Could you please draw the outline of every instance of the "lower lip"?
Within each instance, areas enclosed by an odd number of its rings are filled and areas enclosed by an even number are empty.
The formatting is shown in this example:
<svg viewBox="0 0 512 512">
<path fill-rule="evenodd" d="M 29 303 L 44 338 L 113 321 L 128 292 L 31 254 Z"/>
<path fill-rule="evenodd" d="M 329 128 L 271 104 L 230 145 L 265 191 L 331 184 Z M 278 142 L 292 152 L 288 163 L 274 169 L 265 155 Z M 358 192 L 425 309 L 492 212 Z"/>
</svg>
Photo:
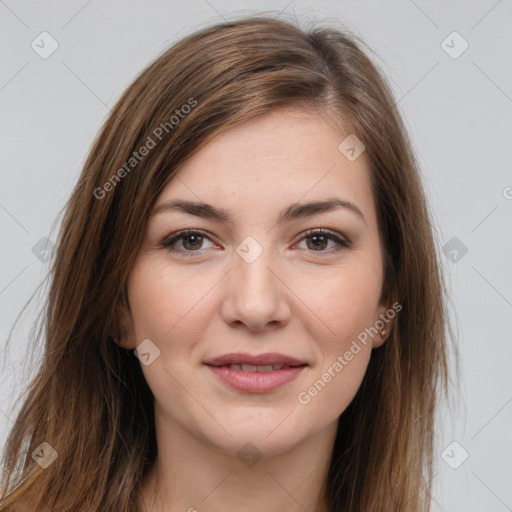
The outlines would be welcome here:
<svg viewBox="0 0 512 512">
<path fill-rule="evenodd" d="M 221 381 L 241 391 L 253 393 L 262 393 L 272 391 L 297 378 L 306 367 L 305 366 L 293 367 L 267 372 L 246 372 L 225 367 L 217 367 L 206 365 Z"/>
</svg>

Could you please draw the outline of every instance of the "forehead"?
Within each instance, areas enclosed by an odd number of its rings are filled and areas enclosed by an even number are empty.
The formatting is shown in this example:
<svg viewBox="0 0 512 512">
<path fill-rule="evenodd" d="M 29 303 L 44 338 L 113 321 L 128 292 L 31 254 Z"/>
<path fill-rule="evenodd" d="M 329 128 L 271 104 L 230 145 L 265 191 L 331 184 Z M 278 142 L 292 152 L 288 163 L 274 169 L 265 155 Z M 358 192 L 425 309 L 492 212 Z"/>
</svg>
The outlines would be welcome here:
<svg viewBox="0 0 512 512">
<path fill-rule="evenodd" d="M 374 213 L 373 198 L 365 152 L 352 161 L 338 148 L 349 134 L 336 130 L 320 115 L 302 110 L 288 108 L 257 116 L 218 135 L 183 165 L 170 180 L 156 204 L 178 197 L 184 199 L 207 202 L 228 208 L 232 205 L 240 215 L 244 210 L 259 215 L 264 210 L 281 210 L 286 204 L 336 197 L 358 204 L 365 214 L 371 217 Z"/>
</svg>

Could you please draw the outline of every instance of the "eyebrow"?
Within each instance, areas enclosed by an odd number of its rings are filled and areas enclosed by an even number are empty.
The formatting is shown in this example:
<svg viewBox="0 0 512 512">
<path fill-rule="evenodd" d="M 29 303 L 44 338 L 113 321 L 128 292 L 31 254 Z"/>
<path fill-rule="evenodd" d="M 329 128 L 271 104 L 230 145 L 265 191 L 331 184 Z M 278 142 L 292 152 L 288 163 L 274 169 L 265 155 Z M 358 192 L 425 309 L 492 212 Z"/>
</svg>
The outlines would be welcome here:
<svg viewBox="0 0 512 512">
<path fill-rule="evenodd" d="M 366 220 L 361 210 L 353 203 L 349 201 L 337 198 L 333 198 L 320 201 L 305 203 L 295 203 L 282 210 L 278 218 L 278 224 L 327 212 L 333 211 L 342 208 L 347 210 L 359 216 L 366 224 Z M 154 208 L 153 215 L 170 211 L 180 211 L 191 215 L 223 222 L 221 223 L 232 224 L 231 215 L 227 209 L 215 207 L 203 202 L 196 202 L 176 199 L 164 202 Z"/>
</svg>

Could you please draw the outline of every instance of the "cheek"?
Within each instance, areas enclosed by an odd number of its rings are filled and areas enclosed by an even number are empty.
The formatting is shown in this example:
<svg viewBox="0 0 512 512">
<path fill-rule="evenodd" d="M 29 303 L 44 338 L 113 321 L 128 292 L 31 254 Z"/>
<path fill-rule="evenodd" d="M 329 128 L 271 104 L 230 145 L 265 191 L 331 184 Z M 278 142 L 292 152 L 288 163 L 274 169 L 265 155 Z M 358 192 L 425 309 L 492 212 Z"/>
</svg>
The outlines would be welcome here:
<svg viewBox="0 0 512 512">
<path fill-rule="evenodd" d="M 376 267 L 362 262 L 350 267 L 337 269 L 328 275 L 324 275 L 315 282 L 315 287 L 307 286 L 301 291 L 300 296 L 304 297 L 304 303 L 317 316 L 317 321 L 310 326 L 318 326 L 316 339 L 322 351 L 329 353 L 342 353 L 359 334 L 374 324 L 378 317 L 376 316 L 381 290 L 381 274 Z"/>
<path fill-rule="evenodd" d="M 327 320 L 334 333 L 324 334 L 315 338 L 319 354 L 317 359 L 318 363 L 312 370 L 306 385 L 296 397 L 305 414 L 311 418 L 315 418 L 315 426 L 320 427 L 334 421 L 343 413 L 355 396 L 366 373 L 372 350 L 370 338 L 362 338 L 361 333 L 371 324 L 368 312 L 368 302 L 347 302 L 344 311 L 337 308 Z M 338 306 L 342 305 L 338 300 Z"/>
<path fill-rule="evenodd" d="M 325 365 L 311 380 L 308 387 L 304 389 L 298 394 L 297 399 L 304 415 L 315 420 L 314 425 L 315 429 L 321 428 L 337 420 L 350 404 L 358 391 L 367 369 L 371 351 L 368 347 L 359 348 L 355 355 L 350 349 L 328 360 Z M 350 360 L 346 357 L 350 353 Z"/>
<path fill-rule="evenodd" d="M 305 303 L 315 314 L 317 318 L 309 323 L 307 329 L 315 341 L 318 352 L 318 365 L 311 374 L 308 385 L 297 398 L 301 406 L 305 407 L 304 414 L 322 417 L 322 422 L 334 421 L 345 410 L 356 394 L 364 377 L 371 355 L 371 338 L 367 333 L 369 328 L 374 325 L 381 291 L 381 274 L 377 265 L 371 265 L 367 262 L 362 261 L 350 267 L 339 268 L 328 276 L 324 276 L 316 281 L 315 293 L 311 293 L 312 287 L 302 289 L 301 296 L 307 297 Z"/>
<path fill-rule="evenodd" d="M 209 282 L 206 275 L 204 279 L 196 280 L 190 271 L 182 272 L 170 269 L 168 263 L 157 261 L 141 261 L 134 267 L 128 282 L 128 294 L 136 337 L 138 342 L 148 337 L 163 349 L 167 349 L 169 345 L 168 340 L 173 338 L 173 345 L 180 340 L 192 340 L 198 336 L 204 327 L 204 323 L 207 319 L 207 312 L 204 306 L 207 301 L 205 296 L 209 289 L 215 284 L 213 280 Z"/>
<path fill-rule="evenodd" d="M 167 421 L 178 420 L 183 423 L 190 423 L 187 428 L 199 436 L 203 435 L 197 426 L 206 423 L 207 427 L 213 429 L 217 428 L 214 421 L 192 397 L 201 395 L 201 382 L 190 378 L 190 367 L 197 362 L 199 355 L 196 351 L 211 319 L 209 315 L 216 309 L 208 307 L 208 292 L 218 280 L 196 279 L 191 271 L 171 271 L 168 264 L 148 260 L 137 262 L 131 273 L 128 283 L 128 294 L 137 344 L 147 338 L 160 349 L 159 355 L 148 365 L 140 364 L 143 374 L 155 398 L 155 403 L 162 415 L 167 416 Z"/>
</svg>

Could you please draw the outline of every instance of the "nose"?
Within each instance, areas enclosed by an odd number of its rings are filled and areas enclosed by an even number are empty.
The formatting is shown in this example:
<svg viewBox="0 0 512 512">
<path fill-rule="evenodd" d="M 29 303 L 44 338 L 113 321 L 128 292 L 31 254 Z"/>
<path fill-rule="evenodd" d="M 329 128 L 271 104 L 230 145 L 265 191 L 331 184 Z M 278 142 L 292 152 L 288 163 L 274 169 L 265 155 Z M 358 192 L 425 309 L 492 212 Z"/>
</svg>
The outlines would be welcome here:
<svg viewBox="0 0 512 512">
<path fill-rule="evenodd" d="M 271 251 L 264 251 L 255 261 L 249 262 L 235 253 L 233 267 L 226 277 L 226 283 L 224 287 L 224 295 L 220 311 L 223 319 L 230 327 L 244 325 L 252 331 L 259 331 L 284 327 L 289 322 L 291 314 L 290 299 L 292 293 L 288 287 L 283 275 L 275 269 L 280 267 L 267 254 Z"/>
</svg>

